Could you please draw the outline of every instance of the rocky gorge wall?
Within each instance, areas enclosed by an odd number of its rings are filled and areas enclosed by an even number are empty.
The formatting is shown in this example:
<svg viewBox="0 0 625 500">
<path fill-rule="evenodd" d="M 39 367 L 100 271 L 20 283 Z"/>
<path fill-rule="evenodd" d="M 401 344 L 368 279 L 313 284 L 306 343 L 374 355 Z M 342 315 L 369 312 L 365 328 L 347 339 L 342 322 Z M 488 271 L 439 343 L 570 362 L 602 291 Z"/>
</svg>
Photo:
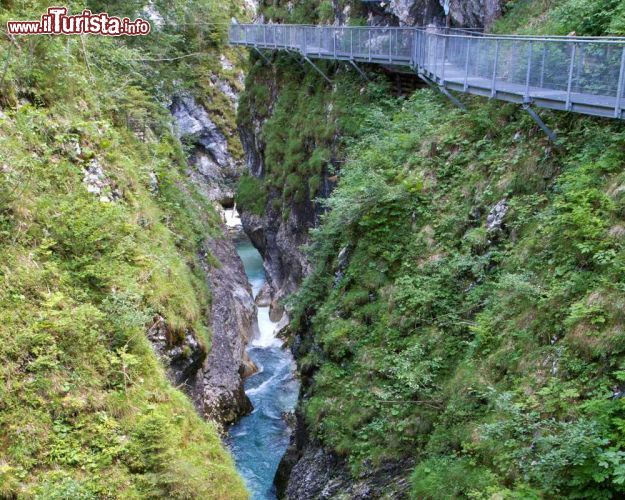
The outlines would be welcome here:
<svg viewBox="0 0 625 500">
<path fill-rule="evenodd" d="M 211 292 L 211 344 L 208 350 L 202 346 L 192 331 L 187 332 L 182 341 L 174 345 L 169 344 L 168 326 L 165 319 L 157 317 L 148 332 L 148 337 L 168 370 L 169 377 L 175 385 L 182 386 L 190 396 L 201 415 L 226 427 L 253 409 L 243 389 L 243 379 L 255 372 L 256 368 L 248 357 L 245 349 L 254 334 L 257 310 L 243 266 L 236 251 L 230 230 L 222 222 L 220 234 L 206 236 L 198 255 Z M 203 198 L 223 214 L 223 207 L 233 207 L 234 187 L 240 174 L 242 163 L 232 154 L 229 142 L 239 140 L 218 126 L 208 110 L 191 93 L 181 93 L 174 96 L 169 107 L 173 119 L 174 133 L 186 147 L 188 166 L 186 174 Z M 235 113 L 239 92 L 216 74 L 209 78 L 232 106 L 222 113 Z M 234 66 L 222 55 L 222 65 L 231 70 Z"/>
<path fill-rule="evenodd" d="M 369 465 L 362 470 L 357 478 L 353 477 L 345 460 L 325 448 L 308 433 L 303 416 L 298 414 L 291 440 L 291 445 L 282 461 L 276 477 L 278 496 L 291 499 L 330 498 L 343 495 L 352 498 L 377 498 L 385 495 L 400 498 L 407 497 L 409 488 L 408 477 L 414 464 L 409 461 L 386 462 L 377 466 Z M 263 212 L 242 211 L 243 228 L 263 257 L 269 282 L 275 320 L 283 313 L 279 303 L 296 290 L 312 268 L 304 249 L 309 241 L 309 231 L 318 224 L 323 204 L 317 200 L 329 197 L 336 183 L 336 177 L 323 169 L 321 177 L 321 188 L 316 194 L 317 201 L 306 196 L 304 200 L 284 202 L 284 191 L 274 186 L 269 188 Z M 265 164 L 267 134 L 263 130 L 267 120 L 275 111 L 275 107 L 282 89 L 277 77 L 271 78 L 271 70 L 267 66 L 263 78 L 253 77 L 247 82 L 248 92 L 252 92 L 251 86 L 261 84 L 268 88 L 268 101 L 259 109 L 246 100 L 245 120 L 239 120 L 239 129 L 249 174 L 264 183 L 270 174 Z M 444 24 L 443 0 L 393 0 L 384 6 L 369 6 L 364 14 L 369 24 L 415 25 Z M 501 13 L 504 0 L 473 0 L 466 2 L 451 0 L 451 21 L 454 26 L 488 27 Z M 362 5 L 333 1 L 334 24 L 346 23 L 355 14 L 363 16 Z M 299 359 L 318 348 L 310 343 L 310 339 L 298 337 L 293 340 L 292 346 L 295 356 Z M 305 399 L 315 373 L 302 371 L 301 399 Z M 335 136 L 333 149 L 337 149 L 340 138 Z M 314 154 L 315 144 L 306 154 Z M 337 92 L 335 87 L 326 92 Z"/>
<path fill-rule="evenodd" d="M 458 27 L 487 28 L 501 15 L 506 0 L 449 0 L 449 7 L 452 26 Z M 445 20 L 444 8 L 445 0 L 391 0 L 384 10 L 394 15 L 401 25 L 410 26 L 419 25 L 423 26 L 431 23 L 444 24 Z"/>
<path fill-rule="evenodd" d="M 263 257 L 270 297 L 270 313 L 272 320 L 279 321 L 284 315 L 283 299 L 295 292 L 303 279 L 311 270 L 309 262 L 303 248 L 308 241 L 308 231 L 315 226 L 322 211 L 320 204 L 309 196 L 309 191 L 303 199 L 297 200 L 290 199 L 283 202 L 283 190 L 271 187 L 266 194 L 265 204 L 262 213 L 256 213 L 241 207 L 241 219 L 244 231 Z M 250 176 L 261 180 L 266 177 L 265 154 L 266 144 L 262 132 L 266 117 L 262 116 L 257 110 L 251 108 L 246 110 L 250 115 L 250 120 L 245 123 L 239 123 L 239 131 L 245 155 L 246 166 Z M 325 170 L 321 177 L 320 188 L 317 194 L 320 198 L 326 198 L 330 193 L 334 184 L 330 174 Z M 268 104 L 269 108 L 273 107 L 279 91 L 278 85 L 273 85 L 272 95 Z M 260 197 L 260 193 L 255 194 Z"/>
</svg>

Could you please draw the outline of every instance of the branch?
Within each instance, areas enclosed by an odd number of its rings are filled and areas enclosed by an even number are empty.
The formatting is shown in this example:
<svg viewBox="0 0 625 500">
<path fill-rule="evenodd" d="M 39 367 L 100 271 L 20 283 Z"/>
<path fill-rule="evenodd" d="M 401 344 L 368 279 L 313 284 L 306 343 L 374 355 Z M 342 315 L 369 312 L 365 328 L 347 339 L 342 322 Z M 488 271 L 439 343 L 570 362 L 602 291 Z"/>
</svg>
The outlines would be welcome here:
<svg viewBox="0 0 625 500">
<path fill-rule="evenodd" d="M 149 58 L 129 59 L 129 61 L 148 62 L 169 62 L 178 60 L 190 57 L 194 57 L 204 55 L 207 53 L 199 52 L 187 54 L 180 56 L 169 58 L 155 58 L 151 59 Z"/>
<path fill-rule="evenodd" d="M 94 79 L 90 64 L 89 59 L 84 40 L 84 35 L 80 35 L 80 39 L 84 58 L 86 63 L 86 65 L 92 81 Z"/>
<path fill-rule="evenodd" d="M 5 78 L 8 70 L 9 61 L 11 53 L 13 46 L 14 45 L 10 44 L 7 50 L 4 65 L 2 76 L 0 79 L 0 87 L 3 87 Z"/>
<path fill-rule="evenodd" d="M 435 409 L 439 409 L 442 407 L 440 401 L 431 401 L 409 400 L 376 400 L 377 403 L 390 404 L 419 404 L 429 406 Z"/>
</svg>

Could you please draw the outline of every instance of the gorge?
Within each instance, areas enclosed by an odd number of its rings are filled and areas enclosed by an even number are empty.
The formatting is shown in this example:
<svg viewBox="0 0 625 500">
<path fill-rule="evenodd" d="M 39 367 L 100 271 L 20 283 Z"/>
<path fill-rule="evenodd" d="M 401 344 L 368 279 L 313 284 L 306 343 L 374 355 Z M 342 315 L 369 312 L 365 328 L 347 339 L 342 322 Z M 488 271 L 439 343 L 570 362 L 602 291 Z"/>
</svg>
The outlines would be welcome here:
<svg viewBox="0 0 625 500">
<path fill-rule="evenodd" d="M 150 20 L 150 37 L 13 37 L 0 31 L 0 403 L 0 499 L 262 499 L 619 498 L 625 494 L 625 128 L 621 121 L 541 110 L 541 116 L 558 134 L 553 144 L 518 106 L 468 95 L 459 96 L 467 111 L 462 113 L 434 91 L 384 67 L 362 64 L 364 77 L 345 62 L 316 61 L 331 83 L 294 53 L 249 51 L 227 45 L 227 32 L 232 20 L 282 24 L 410 26 L 444 22 L 444 4 L 449 4 L 451 25 L 504 33 L 624 37 L 625 9 L 619 0 L 390 0 L 276 0 L 219 2 L 215 0 L 68 1 L 68 8 Z M 48 6 L 40 0 L 9 0 L 0 6 L 0 21 L 37 18 Z M 602 52 L 576 51 L 584 79 Z"/>
<path fill-rule="evenodd" d="M 282 348 L 282 341 L 276 337 L 276 323 L 270 320 L 268 306 L 258 307 L 258 335 L 251 342 L 248 348 L 249 356 L 259 368 L 259 372 L 246 380 L 245 388 L 254 408 L 251 414 L 242 418 L 229 430 L 231 447 L 238 468 L 245 479 L 253 499 L 259 500 L 276 498 L 274 479 L 279 463 L 289 443 L 290 430 L 284 420 L 285 416 L 293 412 L 298 396 L 299 384 L 295 376 L 295 363 L 289 351 Z M 246 238 L 240 237 L 237 246 L 237 251 L 243 262 L 255 296 L 259 294 L 266 282 L 261 256 Z"/>
</svg>

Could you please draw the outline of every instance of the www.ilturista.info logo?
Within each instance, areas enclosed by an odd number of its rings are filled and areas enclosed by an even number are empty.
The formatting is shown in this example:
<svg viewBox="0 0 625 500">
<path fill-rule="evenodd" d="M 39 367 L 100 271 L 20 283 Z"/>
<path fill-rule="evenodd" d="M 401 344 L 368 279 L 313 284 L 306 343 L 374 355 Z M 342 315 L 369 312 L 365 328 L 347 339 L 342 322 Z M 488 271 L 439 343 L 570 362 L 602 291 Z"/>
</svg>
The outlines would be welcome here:
<svg viewBox="0 0 625 500">
<path fill-rule="evenodd" d="M 62 35 L 89 34 L 109 36 L 119 36 L 126 35 L 133 36 L 150 34 L 151 24 L 143 19 L 137 19 L 133 21 L 126 17 L 122 18 L 111 16 L 105 13 L 93 14 L 88 10 L 84 10 L 80 15 L 69 15 L 66 7 L 50 7 L 39 21 L 8 21 L 7 26 L 8 33 L 14 35 Z"/>
</svg>

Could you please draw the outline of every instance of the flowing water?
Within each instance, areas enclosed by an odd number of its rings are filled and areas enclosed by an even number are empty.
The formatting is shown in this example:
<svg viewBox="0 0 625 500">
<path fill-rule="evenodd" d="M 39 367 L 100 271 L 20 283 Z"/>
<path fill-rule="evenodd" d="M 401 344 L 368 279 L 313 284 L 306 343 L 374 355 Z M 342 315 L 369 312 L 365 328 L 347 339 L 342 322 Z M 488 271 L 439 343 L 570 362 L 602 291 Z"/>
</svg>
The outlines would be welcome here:
<svg viewBox="0 0 625 500">
<path fill-rule="evenodd" d="M 260 371 L 245 381 L 245 390 L 254 407 L 253 413 L 244 417 L 231 427 L 229 442 L 239 471 L 245 480 L 254 500 L 276 499 L 273 479 L 280 461 L 289 443 L 290 431 L 283 418 L 283 413 L 294 410 L 299 390 L 299 383 L 295 377 L 295 365 L 290 350 L 282 348 L 282 341 L 275 337 L 275 324 L 269 319 L 269 307 L 258 307 L 259 335 L 248 345 L 248 354 Z M 261 256 L 248 239 L 237 242 L 237 251 L 243 262 L 248 279 L 256 296 L 265 283 L 265 275 Z"/>
</svg>

